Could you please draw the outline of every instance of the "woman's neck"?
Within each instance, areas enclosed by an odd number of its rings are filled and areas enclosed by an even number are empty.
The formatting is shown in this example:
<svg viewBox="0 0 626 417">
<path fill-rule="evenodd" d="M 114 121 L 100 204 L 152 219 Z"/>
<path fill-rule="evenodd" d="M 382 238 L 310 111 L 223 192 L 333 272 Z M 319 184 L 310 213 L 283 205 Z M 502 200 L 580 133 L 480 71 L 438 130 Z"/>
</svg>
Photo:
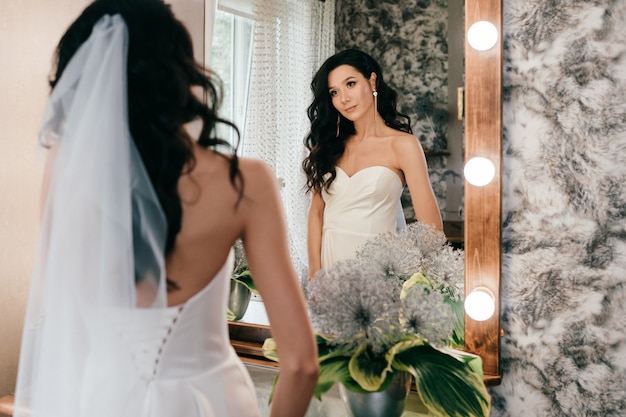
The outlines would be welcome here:
<svg viewBox="0 0 626 417">
<path fill-rule="evenodd" d="M 375 118 L 373 113 L 365 116 L 358 120 L 354 121 L 355 133 L 353 136 L 353 140 L 358 143 L 367 137 L 375 137 L 380 135 L 384 126 L 384 122 L 381 116 L 377 113 Z"/>
</svg>

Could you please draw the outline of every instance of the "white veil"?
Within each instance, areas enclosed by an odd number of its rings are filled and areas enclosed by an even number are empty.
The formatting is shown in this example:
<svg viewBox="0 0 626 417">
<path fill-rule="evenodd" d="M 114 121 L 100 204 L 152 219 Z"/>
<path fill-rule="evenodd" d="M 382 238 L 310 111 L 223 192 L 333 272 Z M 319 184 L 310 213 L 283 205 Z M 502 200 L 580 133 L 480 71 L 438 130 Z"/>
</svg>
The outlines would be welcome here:
<svg viewBox="0 0 626 417">
<path fill-rule="evenodd" d="M 85 388 L 85 374 L 94 375 L 87 365 L 87 358 L 98 363 L 98 353 L 111 346 L 99 343 L 107 334 L 107 317 L 112 310 L 167 307 L 163 252 L 167 228 L 165 218 L 129 132 L 127 94 L 127 61 L 128 37 L 126 25 L 119 15 L 101 17 L 89 38 L 74 55 L 54 89 L 45 110 L 40 141 L 58 147 L 43 217 L 37 256 L 33 274 L 23 336 L 16 392 L 16 417 L 26 416 L 67 417 L 79 416 Z"/>
</svg>

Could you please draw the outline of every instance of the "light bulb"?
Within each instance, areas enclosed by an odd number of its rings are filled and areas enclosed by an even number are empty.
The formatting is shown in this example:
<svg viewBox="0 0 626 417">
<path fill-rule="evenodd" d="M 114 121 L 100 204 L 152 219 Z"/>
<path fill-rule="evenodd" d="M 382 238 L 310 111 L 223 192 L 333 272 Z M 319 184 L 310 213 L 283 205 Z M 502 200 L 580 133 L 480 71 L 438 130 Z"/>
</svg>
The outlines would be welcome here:
<svg viewBox="0 0 626 417">
<path fill-rule="evenodd" d="M 484 321 L 492 317 L 495 311 L 495 297 L 492 291 L 485 287 L 477 287 L 467 296 L 464 302 L 464 307 L 466 312 L 469 317 L 477 321 Z"/>
<path fill-rule="evenodd" d="M 467 40 L 471 47 L 479 51 L 485 51 L 490 49 L 495 46 L 498 40 L 498 32 L 496 27 L 491 22 L 485 21 L 478 21 L 471 25 L 467 32 Z"/>
<path fill-rule="evenodd" d="M 489 184 L 493 179 L 495 175 L 495 167 L 492 161 L 483 157 L 473 157 L 465 164 L 464 171 L 465 179 L 471 184 L 477 186 L 483 186 Z"/>
</svg>

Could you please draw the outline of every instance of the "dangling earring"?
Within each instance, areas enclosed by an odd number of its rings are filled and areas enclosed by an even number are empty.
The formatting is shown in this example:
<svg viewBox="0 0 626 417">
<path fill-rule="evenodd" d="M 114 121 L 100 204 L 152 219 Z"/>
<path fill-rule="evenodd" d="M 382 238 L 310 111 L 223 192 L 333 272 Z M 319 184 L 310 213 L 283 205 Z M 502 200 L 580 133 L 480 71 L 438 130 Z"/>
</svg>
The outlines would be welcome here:
<svg viewBox="0 0 626 417">
<path fill-rule="evenodd" d="M 375 105 L 375 123 L 377 120 L 377 115 L 378 111 L 377 107 L 377 101 L 378 94 L 377 90 L 374 90 L 373 93 Z"/>
<path fill-rule="evenodd" d="M 340 134 L 340 115 L 339 114 L 337 120 L 337 124 L 336 137 L 338 138 Z"/>
</svg>

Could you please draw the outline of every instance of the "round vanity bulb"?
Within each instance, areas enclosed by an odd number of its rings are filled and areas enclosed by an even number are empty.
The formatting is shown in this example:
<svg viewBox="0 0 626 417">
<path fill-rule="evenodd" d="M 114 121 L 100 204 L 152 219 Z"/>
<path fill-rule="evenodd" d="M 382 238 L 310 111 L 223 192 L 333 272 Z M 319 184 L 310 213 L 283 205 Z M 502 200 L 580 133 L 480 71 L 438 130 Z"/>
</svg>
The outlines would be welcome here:
<svg viewBox="0 0 626 417">
<path fill-rule="evenodd" d="M 466 312 L 469 317 L 477 321 L 484 321 L 492 317 L 495 311 L 495 298 L 493 293 L 486 287 L 477 287 L 467 296 L 464 302 L 464 307 Z"/>
<path fill-rule="evenodd" d="M 465 179 L 471 184 L 477 186 L 483 186 L 489 184 L 493 179 L 495 175 L 495 167 L 492 161 L 483 157 L 474 157 L 465 164 L 464 171 Z"/>
<path fill-rule="evenodd" d="M 468 42 L 475 50 L 484 51 L 491 49 L 498 41 L 498 31 L 493 23 L 486 21 L 478 21 L 471 25 L 467 33 L 467 38 Z"/>
</svg>

